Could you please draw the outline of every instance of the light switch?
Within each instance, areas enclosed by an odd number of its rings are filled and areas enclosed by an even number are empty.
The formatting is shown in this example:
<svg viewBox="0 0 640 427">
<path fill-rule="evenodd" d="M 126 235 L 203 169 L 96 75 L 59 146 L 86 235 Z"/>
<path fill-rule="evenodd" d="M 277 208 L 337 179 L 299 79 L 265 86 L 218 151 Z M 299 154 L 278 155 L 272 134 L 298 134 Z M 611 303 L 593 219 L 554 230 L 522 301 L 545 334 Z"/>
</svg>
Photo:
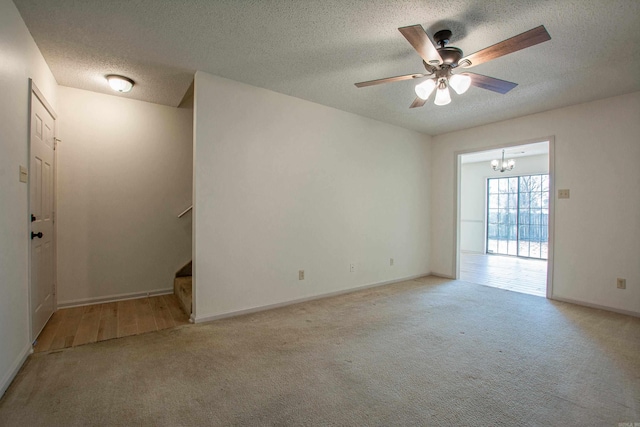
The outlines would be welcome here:
<svg viewBox="0 0 640 427">
<path fill-rule="evenodd" d="M 26 183 L 28 180 L 28 172 L 27 168 L 21 165 L 20 164 L 19 171 L 19 178 L 20 182 Z"/>
<path fill-rule="evenodd" d="M 570 190 L 568 189 L 559 189 L 558 192 L 558 199 L 569 199 L 570 197 Z"/>
</svg>

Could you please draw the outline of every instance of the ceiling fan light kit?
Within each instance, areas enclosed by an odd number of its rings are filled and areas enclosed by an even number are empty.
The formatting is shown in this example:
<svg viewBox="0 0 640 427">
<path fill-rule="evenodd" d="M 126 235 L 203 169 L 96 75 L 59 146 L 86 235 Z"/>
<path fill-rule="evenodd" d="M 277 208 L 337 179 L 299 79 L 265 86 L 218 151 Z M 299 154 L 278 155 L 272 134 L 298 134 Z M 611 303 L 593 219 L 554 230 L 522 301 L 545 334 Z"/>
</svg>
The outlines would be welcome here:
<svg viewBox="0 0 640 427">
<path fill-rule="evenodd" d="M 451 102 L 451 98 L 449 90 L 446 82 L 443 78 L 439 84 L 436 92 L 435 101 L 434 100 L 435 105 L 443 106 L 448 104 Z"/>
<path fill-rule="evenodd" d="M 452 33 L 448 30 L 442 30 L 435 33 L 432 40 L 420 24 L 398 28 L 401 33 L 413 47 L 422 58 L 426 73 L 416 73 L 356 83 L 355 86 L 359 88 L 398 81 L 430 77 L 414 87 L 417 97 L 409 108 L 422 107 L 431 94 L 436 88 L 435 104 L 440 106 L 449 104 L 451 100 L 449 86 L 459 95 L 464 94 L 471 85 L 499 93 L 505 94 L 514 88 L 517 84 L 499 79 L 474 73 L 455 73 L 451 72 L 458 68 L 469 68 L 528 47 L 550 40 L 550 35 L 542 25 L 467 56 L 463 58 L 463 51 L 456 47 L 448 46 Z"/>
</svg>

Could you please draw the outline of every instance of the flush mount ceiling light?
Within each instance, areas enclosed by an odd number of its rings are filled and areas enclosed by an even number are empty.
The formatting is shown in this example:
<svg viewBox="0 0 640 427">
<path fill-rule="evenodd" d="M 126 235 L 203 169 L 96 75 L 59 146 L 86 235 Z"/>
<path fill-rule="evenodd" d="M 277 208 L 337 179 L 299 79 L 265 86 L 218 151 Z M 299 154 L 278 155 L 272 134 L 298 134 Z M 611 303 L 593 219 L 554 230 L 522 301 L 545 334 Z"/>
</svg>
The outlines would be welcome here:
<svg viewBox="0 0 640 427">
<path fill-rule="evenodd" d="M 107 75 L 106 78 L 109 83 L 110 87 L 114 90 L 122 93 L 126 93 L 130 91 L 134 85 L 134 81 L 126 77 L 118 75 Z"/>
<path fill-rule="evenodd" d="M 505 161 L 504 156 L 505 150 L 502 150 L 502 160 L 495 159 L 491 161 L 491 167 L 492 167 L 494 171 L 504 172 L 506 171 L 510 171 L 514 168 L 515 164 L 515 160 L 511 159 L 507 161 Z"/>
</svg>

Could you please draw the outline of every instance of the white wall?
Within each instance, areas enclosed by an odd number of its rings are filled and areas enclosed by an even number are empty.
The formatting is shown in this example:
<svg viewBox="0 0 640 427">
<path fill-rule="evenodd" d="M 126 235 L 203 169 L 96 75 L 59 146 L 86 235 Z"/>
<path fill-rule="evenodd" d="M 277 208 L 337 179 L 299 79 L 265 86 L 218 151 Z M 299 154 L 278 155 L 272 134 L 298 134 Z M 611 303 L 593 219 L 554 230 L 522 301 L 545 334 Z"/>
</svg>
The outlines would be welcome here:
<svg viewBox="0 0 640 427">
<path fill-rule="evenodd" d="M 284 95 L 198 72 L 195 85 L 195 244 L 196 320 L 421 274 L 429 273 L 429 247 L 430 137 L 352 114 Z M 298 281 L 299 269 L 305 269 L 305 281 Z M 356 272 L 350 274 L 349 263 L 356 263 Z M 388 264 L 391 257 L 396 260 L 393 268 Z"/>
<path fill-rule="evenodd" d="M 460 194 L 461 200 L 460 213 L 460 250 L 470 252 L 485 253 L 486 211 L 486 187 L 487 179 L 532 174 L 548 174 L 548 155 L 533 155 L 535 156 L 517 157 L 516 166 L 512 171 L 503 173 L 493 170 L 488 161 L 462 164 L 461 171 Z"/>
<path fill-rule="evenodd" d="M 18 182 L 19 165 L 28 166 L 28 104 L 29 98 L 28 79 L 32 78 L 37 86 L 55 109 L 57 84 L 13 3 L 9 0 L 0 0 L 0 92 L 2 99 L 0 106 L 0 395 L 2 395 L 30 348 L 29 336 L 28 277 L 28 243 L 29 221 L 27 184 Z"/>
<path fill-rule="evenodd" d="M 179 220 L 176 216 L 192 203 L 192 155 L 193 109 L 176 108 L 60 86 L 59 91 L 59 136 L 62 140 L 58 148 L 58 304 L 64 305 L 120 295 L 172 289 L 175 272 L 191 259 L 191 213 Z"/>
<path fill-rule="evenodd" d="M 438 136 L 433 138 L 432 165 L 433 181 L 432 190 L 432 271 L 441 274 L 454 275 L 454 160 L 454 152 L 459 151 L 555 136 L 555 189 L 571 189 L 571 199 L 556 200 L 555 215 L 555 253 L 553 271 L 554 297 L 640 314 L 640 192 L 640 142 L 640 92 L 630 94 L 573 106 Z M 616 277 L 627 278 L 627 290 L 616 290 Z"/>
</svg>

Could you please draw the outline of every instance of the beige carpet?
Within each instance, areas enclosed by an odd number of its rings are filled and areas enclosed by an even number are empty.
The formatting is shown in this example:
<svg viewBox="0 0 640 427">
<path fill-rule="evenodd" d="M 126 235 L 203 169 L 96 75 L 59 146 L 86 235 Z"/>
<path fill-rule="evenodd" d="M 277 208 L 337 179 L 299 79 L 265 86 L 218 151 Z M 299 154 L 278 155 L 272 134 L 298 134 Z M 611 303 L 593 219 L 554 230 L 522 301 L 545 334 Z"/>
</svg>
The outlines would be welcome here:
<svg viewBox="0 0 640 427">
<path fill-rule="evenodd" d="M 206 324 L 184 327 L 31 356 L 0 403 L 0 426 L 95 426 L 354 425 L 502 426 L 539 425 L 568 426 L 617 426 L 619 422 L 640 422 L 640 319 L 458 281 L 427 278 Z"/>
</svg>

